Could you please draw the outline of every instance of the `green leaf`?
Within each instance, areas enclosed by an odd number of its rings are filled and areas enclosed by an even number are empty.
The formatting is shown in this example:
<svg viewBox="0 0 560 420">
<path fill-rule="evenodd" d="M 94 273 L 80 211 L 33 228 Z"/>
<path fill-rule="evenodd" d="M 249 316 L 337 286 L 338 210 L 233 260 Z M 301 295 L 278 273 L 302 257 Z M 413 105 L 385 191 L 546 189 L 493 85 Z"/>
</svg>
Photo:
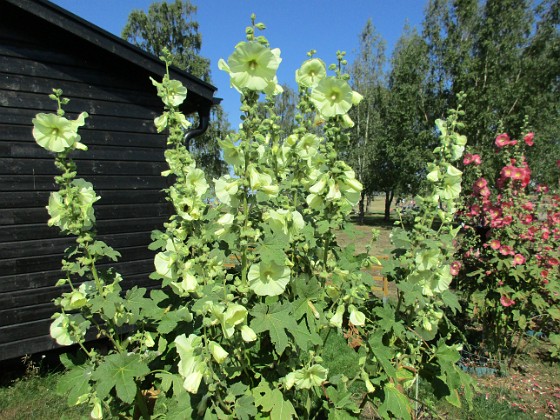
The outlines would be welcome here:
<svg viewBox="0 0 560 420">
<path fill-rule="evenodd" d="M 67 395 L 67 401 L 69 406 L 73 406 L 77 404 L 79 397 L 90 392 L 91 388 L 89 380 L 90 380 L 93 369 L 92 365 L 79 365 L 74 367 L 60 378 L 57 384 L 57 393 L 60 395 Z"/>
<path fill-rule="evenodd" d="M 553 319 L 558 320 L 560 319 L 560 309 L 552 307 L 547 309 L 548 312 L 551 316 Z"/>
<path fill-rule="evenodd" d="M 283 266 L 285 265 L 285 258 L 286 258 L 284 250 L 289 244 L 288 237 L 282 233 L 268 231 L 270 232 L 258 246 L 255 252 L 261 256 L 261 260 L 274 263 Z"/>
<path fill-rule="evenodd" d="M 455 314 L 458 312 L 461 312 L 462 308 L 459 302 L 457 295 L 453 292 L 449 290 L 445 290 L 441 295 L 441 298 L 444 304 Z"/>
<path fill-rule="evenodd" d="M 255 400 L 253 396 L 249 395 L 245 395 L 235 401 L 234 411 L 237 417 L 242 420 L 250 419 L 255 418 L 258 412 L 255 404 Z"/>
<path fill-rule="evenodd" d="M 270 420 L 289 420 L 296 416 L 296 412 L 291 402 L 285 401 L 282 392 L 277 389 L 272 390 L 267 382 L 262 381 L 257 387 L 252 390 L 256 406 L 262 406 L 262 411 L 266 412 L 270 412 Z"/>
<path fill-rule="evenodd" d="M 352 393 L 348 391 L 344 382 L 337 384 L 337 388 L 330 386 L 327 389 L 327 394 L 330 401 L 334 406 L 335 409 L 332 417 L 329 413 L 329 418 L 341 419 L 350 418 L 356 418 L 348 413 L 348 411 L 358 414 L 361 411 L 352 398 Z"/>
<path fill-rule="evenodd" d="M 263 304 L 256 304 L 251 314 L 253 318 L 250 325 L 256 334 L 261 332 L 268 331 L 272 342 L 274 343 L 277 353 L 282 354 L 285 349 L 289 344 L 289 339 L 285 331 L 297 330 L 298 326 L 291 312 L 291 304 L 281 304 L 277 303 L 270 306 Z"/>
<path fill-rule="evenodd" d="M 299 325 L 295 329 L 291 329 L 290 332 L 294 338 L 296 345 L 302 349 L 303 351 L 307 351 L 312 345 L 321 345 L 323 341 L 318 334 L 314 332 L 310 332 L 304 320 L 302 320 Z"/>
<path fill-rule="evenodd" d="M 117 395 L 123 402 L 132 403 L 135 397 L 137 389 L 135 379 L 144 377 L 151 371 L 146 364 L 140 360 L 140 356 L 136 354 L 127 355 L 125 354 L 113 354 L 106 357 L 102 364 L 96 369 L 91 378 L 97 382 L 97 393 L 100 398 L 105 398 L 113 388 L 116 388 Z"/>
<path fill-rule="evenodd" d="M 394 383 L 385 383 L 384 390 L 385 397 L 379 409 L 380 413 L 387 415 L 387 417 L 403 419 L 406 420 L 411 418 L 411 407 L 408 399 L 405 395 L 395 388 Z M 387 412 L 390 412 L 394 415 L 389 416 Z"/>
<path fill-rule="evenodd" d="M 390 348 L 383 344 L 382 340 L 383 332 L 377 332 L 370 338 L 369 343 L 372 351 L 374 355 L 379 363 L 383 368 L 387 375 L 391 377 L 396 378 L 397 374 L 395 368 L 391 362 L 391 360 L 394 355 Z"/>
</svg>

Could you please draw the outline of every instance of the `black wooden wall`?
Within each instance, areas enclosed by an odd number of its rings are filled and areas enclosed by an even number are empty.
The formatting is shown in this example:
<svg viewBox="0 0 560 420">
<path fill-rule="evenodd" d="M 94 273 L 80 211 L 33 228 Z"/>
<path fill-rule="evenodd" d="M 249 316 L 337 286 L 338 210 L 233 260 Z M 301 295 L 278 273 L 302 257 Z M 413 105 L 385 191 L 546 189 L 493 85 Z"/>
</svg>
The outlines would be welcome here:
<svg viewBox="0 0 560 420">
<path fill-rule="evenodd" d="M 125 285 L 155 286 L 148 276 L 153 269 L 153 254 L 147 250 L 152 229 L 161 227 L 170 212 L 161 192 L 166 182 L 159 174 L 164 168 L 163 151 L 166 138 L 155 133 L 152 119 L 161 112 L 162 106 L 148 77 L 148 73 L 113 54 L 84 42 L 79 38 L 9 5 L 2 5 L 0 12 L 0 360 L 48 350 L 56 346 L 49 336 L 50 317 L 55 309 L 51 301 L 63 290 L 53 286 L 59 278 L 62 252 L 73 240 L 61 236 L 56 228 L 46 226 L 48 218 L 46 208 L 49 192 L 56 189 L 52 177 L 57 173 L 50 154 L 35 144 L 31 133 L 33 116 L 39 112 L 53 112 L 57 104 L 47 97 L 53 88 L 60 88 L 71 101 L 65 108 L 73 120 L 81 110 L 91 114 L 81 132 L 82 142 L 89 146 L 89 151 L 76 153 L 79 175 L 92 183 L 101 199 L 95 204 L 100 238 L 121 252 L 122 258 L 115 268 L 125 277 Z"/>
</svg>

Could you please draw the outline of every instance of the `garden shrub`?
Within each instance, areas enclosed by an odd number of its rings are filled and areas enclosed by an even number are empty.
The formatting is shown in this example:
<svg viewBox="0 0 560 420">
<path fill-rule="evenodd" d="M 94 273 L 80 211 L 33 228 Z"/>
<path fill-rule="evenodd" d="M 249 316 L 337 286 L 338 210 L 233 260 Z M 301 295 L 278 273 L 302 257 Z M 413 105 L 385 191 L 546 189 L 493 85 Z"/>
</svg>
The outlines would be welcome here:
<svg viewBox="0 0 560 420">
<path fill-rule="evenodd" d="M 560 197 L 550 192 L 547 186 L 535 184 L 531 179 L 531 170 L 525 156 L 526 148 L 539 145 L 532 132 L 527 132 L 521 141 L 512 139 L 505 133 L 497 136 L 495 141 L 496 151 L 502 159 L 503 166 L 495 180 L 482 176 L 480 155 L 467 154 L 463 160 L 467 170 L 474 181 L 471 194 L 465 197 L 465 206 L 461 216 L 464 227 L 457 253 L 456 287 L 462 293 L 467 306 L 469 319 L 482 329 L 482 351 L 486 351 L 501 361 L 513 362 L 521 339 L 529 329 L 547 334 L 556 346 L 555 353 L 560 343 L 559 329 L 560 311 L 558 306 L 560 297 L 559 269 L 560 247 Z"/>
<path fill-rule="evenodd" d="M 96 268 L 100 259 L 118 259 L 118 252 L 96 239 L 93 203 L 98 199 L 91 184 L 78 178 L 70 153 L 83 148 L 77 129 L 85 123 L 85 113 L 73 122 L 64 118 L 62 91 L 52 95 L 59 105 L 57 114 L 39 114 L 34 122 L 37 143 L 53 153 L 62 175 L 56 178 L 60 190 L 49 199 L 50 224 L 76 237 L 76 246 L 68 250 L 62 267 L 67 276 L 57 284 L 71 287 L 56 302 L 60 310 L 55 316 L 50 332 L 60 345 L 77 344 L 83 349 L 79 357 L 63 356 L 68 371 L 59 385 L 71 404 L 90 404 L 92 418 L 102 418 L 106 412 L 150 417 L 153 411 L 171 418 L 263 418 L 358 417 L 365 404 L 371 404 L 381 417 L 412 418 L 412 390 L 420 376 L 431 382 L 436 394 L 460 406 L 459 390 L 471 398 L 471 379 L 457 367 L 460 345 L 449 343 L 453 328 L 444 315 L 447 307 L 457 310 L 457 301 L 449 290 L 452 269 L 450 243 L 457 233 L 452 223 L 461 184 L 461 172 L 451 164 L 462 156 L 466 139 L 456 133 L 459 112 L 453 112 L 447 121 L 438 121 L 441 143 L 429 168 L 432 191 L 422 199 L 413 232 L 397 231 L 393 238 L 399 250 L 385 268 L 399 288 L 398 301 L 385 305 L 372 293 L 373 279 L 364 268 L 379 263 L 373 256 L 355 253 L 353 246 L 340 248 L 334 232 L 345 227 L 348 216 L 359 199 L 362 187 L 353 170 L 336 156 L 336 143 L 346 144 L 353 123 L 347 113 L 362 97 L 349 86 L 343 53 L 337 53 L 337 63 L 328 66 L 312 52 L 295 74 L 300 93 L 295 131 L 282 135 L 272 104 L 275 95 L 282 94 L 275 75 L 282 58 L 257 31 L 265 28 L 253 16 L 244 41 L 239 43 L 227 61 L 220 60 L 219 67 L 230 74 L 232 86 L 240 92 L 242 121 L 237 133 L 219 141 L 231 174 L 208 181 L 183 144 L 184 131 L 190 125 L 178 108 L 188 95 L 185 88 L 166 74 L 161 81 L 152 80 L 165 109 L 155 121 L 158 132 L 168 131 L 166 158 L 169 168 L 161 174 L 174 182 L 165 192 L 175 211 L 161 230 L 153 232 L 151 249 L 156 251 L 153 278 L 163 286 L 147 295 L 144 289 L 134 288 L 122 294 L 118 272 Z M 335 365 L 332 347 L 324 354 L 325 343 L 350 342 L 351 346 L 340 353 L 344 359 L 353 361 L 352 369 L 334 374 L 327 368 Z M 89 328 L 113 344 L 107 355 L 84 345 Z M 169 67 L 170 56 L 165 52 L 162 58 Z M 440 228 L 432 228 L 435 217 Z"/>
</svg>

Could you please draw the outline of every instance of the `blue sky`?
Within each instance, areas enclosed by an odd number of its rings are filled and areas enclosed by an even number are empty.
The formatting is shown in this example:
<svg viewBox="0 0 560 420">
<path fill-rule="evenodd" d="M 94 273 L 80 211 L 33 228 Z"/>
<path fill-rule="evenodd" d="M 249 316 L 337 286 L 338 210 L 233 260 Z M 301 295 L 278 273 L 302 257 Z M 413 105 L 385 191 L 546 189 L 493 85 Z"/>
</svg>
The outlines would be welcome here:
<svg viewBox="0 0 560 420">
<path fill-rule="evenodd" d="M 387 43 L 389 54 L 399 37 L 405 24 L 420 27 L 426 0 L 200 0 L 190 0 L 199 7 L 196 17 L 203 40 L 201 55 L 210 59 L 213 83 L 218 88 L 217 97 L 224 98 L 222 103 L 232 123 L 238 122 L 239 93 L 229 87 L 229 76 L 217 68 L 219 58 L 227 59 L 237 42 L 244 40 L 244 29 L 250 22 L 250 13 L 255 13 L 258 21 L 264 22 L 267 28 L 264 32 L 272 47 L 281 49 L 282 62 L 278 72 L 279 82 L 295 86 L 294 73 L 306 56 L 306 52 L 312 49 L 317 50 L 317 55 L 328 64 L 336 61 L 336 50 L 347 50 L 349 62 L 358 47 L 358 36 L 369 18 Z M 52 0 L 58 5 L 102 28 L 119 36 L 130 12 L 135 9 L 147 10 L 153 0 Z"/>
</svg>

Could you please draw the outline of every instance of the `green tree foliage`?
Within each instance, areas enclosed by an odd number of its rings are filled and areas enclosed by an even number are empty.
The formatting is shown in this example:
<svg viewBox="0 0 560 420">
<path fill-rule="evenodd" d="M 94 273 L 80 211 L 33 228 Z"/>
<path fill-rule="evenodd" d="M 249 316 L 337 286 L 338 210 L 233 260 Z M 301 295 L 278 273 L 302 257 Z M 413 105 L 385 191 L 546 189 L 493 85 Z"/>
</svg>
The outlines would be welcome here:
<svg viewBox="0 0 560 420">
<path fill-rule="evenodd" d="M 426 56 L 426 46 L 420 35 L 416 31 L 405 28 L 405 32 L 398 42 L 392 57 L 392 68 L 389 78 L 388 105 L 385 117 L 386 135 L 378 147 L 378 154 L 374 166 L 379 187 L 385 192 L 385 219 L 389 219 L 390 206 L 395 194 L 416 194 L 420 188 L 421 176 L 428 153 L 435 141 L 426 108 L 426 83 L 428 67 Z"/>
<path fill-rule="evenodd" d="M 198 8 L 188 0 L 176 0 L 172 2 L 155 2 L 150 5 L 147 13 L 141 10 L 135 10 L 131 12 L 122 33 L 123 38 L 146 51 L 159 57 L 166 48 L 173 55 L 173 64 L 177 67 L 188 72 L 197 77 L 211 83 L 210 61 L 200 55 L 202 37 L 198 30 L 198 22 L 193 18 Z M 226 137 L 231 130 L 227 119 L 227 115 L 219 105 L 212 109 L 210 126 L 205 135 L 190 140 L 188 147 L 198 163 L 211 177 L 219 177 L 227 169 L 220 156 L 220 152 L 217 140 Z"/>
<path fill-rule="evenodd" d="M 202 44 L 202 38 L 198 30 L 198 24 L 194 17 L 198 8 L 187 0 L 175 0 L 175 2 L 155 2 L 150 5 L 147 13 L 142 10 L 133 10 L 130 14 L 127 22 L 122 32 L 122 37 L 133 44 L 150 53 L 159 57 L 162 53 L 165 47 L 172 53 L 174 65 L 206 81 L 210 81 L 209 60 L 199 55 Z"/>
<path fill-rule="evenodd" d="M 357 57 L 350 67 L 350 72 L 353 88 L 365 98 L 350 114 L 355 124 L 348 145 L 343 145 L 340 152 L 353 167 L 357 177 L 364 186 L 359 203 L 359 222 L 363 224 L 366 198 L 378 189 L 378 171 L 375 170 L 374 163 L 377 153 L 376 149 L 385 133 L 383 114 L 386 104 L 387 93 L 384 69 L 385 59 L 385 42 L 376 31 L 373 23 L 369 19 L 359 37 L 360 45 Z"/>
<path fill-rule="evenodd" d="M 542 144 L 540 164 L 534 168 L 537 182 L 550 181 L 555 165 L 552 158 L 560 151 L 558 139 L 558 105 L 559 55 L 558 0 L 533 1 L 529 0 L 431 0 L 428 4 L 423 34 L 428 47 L 430 62 L 430 74 L 427 87 L 430 92 L 429 107 L 432 111 L 431 119 L 436 118 L 448 108 L 456 106 L 455 95 L 459 92 L 466 92 L 468 100 L 465 104 L 467 134 L 475 151 L 492 157 L 495 136 L 504 130 L 518 137 L 526 121 L 537 134 L 537 140 Z M 497 163 L 488 159 L 486 171 L 494 171 Z"/>
</svg>

